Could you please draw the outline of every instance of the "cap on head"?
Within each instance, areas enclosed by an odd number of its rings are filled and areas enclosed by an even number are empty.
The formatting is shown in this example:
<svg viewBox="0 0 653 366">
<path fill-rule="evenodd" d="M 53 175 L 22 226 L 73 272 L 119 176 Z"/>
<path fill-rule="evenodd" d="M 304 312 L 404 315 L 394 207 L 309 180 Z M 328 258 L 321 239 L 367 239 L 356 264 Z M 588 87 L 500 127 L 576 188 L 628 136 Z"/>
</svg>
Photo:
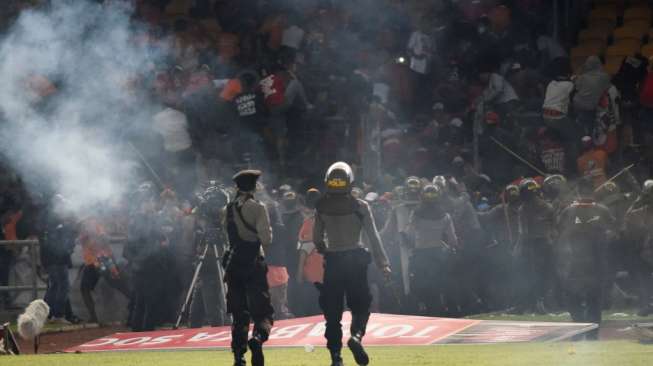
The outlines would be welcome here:
<svg viewBox="0 0 653 366">
<path fill-rule="evenodd" d="M 257 184 L 259 178 L 262 174 L 262 172 L 258 170 L 243 170 L 234 175 L 232 179 L 235 183 L 239 191 L 246 192 L 253 192 L 256 190 Z"/>
<path fill-rule="evenodd" d="M 348 193 L 351 191 L 354 180 L 354 175 L 350 166 L 344 162 L 336 162 L 330 166 L 330 167 L 327 171 L 325 178 L 326 188 L 328 193 Z"/>
</svg>

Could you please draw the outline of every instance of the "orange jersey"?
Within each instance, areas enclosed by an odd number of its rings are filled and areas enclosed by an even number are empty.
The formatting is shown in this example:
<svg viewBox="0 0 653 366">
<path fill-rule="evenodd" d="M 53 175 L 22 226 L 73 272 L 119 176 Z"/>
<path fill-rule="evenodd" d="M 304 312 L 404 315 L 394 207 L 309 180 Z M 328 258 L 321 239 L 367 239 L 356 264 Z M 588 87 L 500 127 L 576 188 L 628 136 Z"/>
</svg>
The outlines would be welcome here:
<svg viewBox="0 0 653 366">
<path fill-rule="evenodd" d="M 98 256 L 112 256 L 112 251 L 108 243 L 104 243 L 102 237 L 107 236 L 104 227 L 95 219 L 91 218 L 86 220 L 81 224 L 81 228 L 79 236 L 79 240 L 81 244 L 83 253 L 83 258 L 86 265 L 96 265 Z"/>
<path fill-rule="evenodd" d="M 591 177 L 593 180 L 594 186 L 597 187 L 606 182 L 607 178 L 606 174 L 607 158 L 607 153 L 603 150 L 599 149 L 596 149 L 586 152 L 577 159 L 578 170 L 581 175 Z"/>
<path fill-rule="evenodd" d="M 6 221 L 3 226 L 5 240 L 18 240 L 16 227 L 18 223 L 22 217 L 22 211 L 19 211 L 9 215 Z"/>
</svg>

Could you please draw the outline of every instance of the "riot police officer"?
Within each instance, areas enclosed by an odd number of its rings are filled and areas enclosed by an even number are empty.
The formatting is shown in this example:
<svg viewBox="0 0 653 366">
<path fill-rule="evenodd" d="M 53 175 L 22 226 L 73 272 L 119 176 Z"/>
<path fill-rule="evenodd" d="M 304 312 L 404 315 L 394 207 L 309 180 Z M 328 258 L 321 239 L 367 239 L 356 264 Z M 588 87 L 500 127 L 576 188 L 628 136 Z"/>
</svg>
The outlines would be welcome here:
<svg viewBox="0 0 653 366">
<path fill-rule="evenodd" d="M 267 340 L 273 323 L 273 309 L 271 304 L 267 276 L 267 265 L 264 258 L 264 249 L 268 247 L 272 240 L 272 230 L 266 206 L 254 199 L 256 184 L 262 172 L 255 170 L 245 170 L 236 174 L 233 179 L 237 187 L 236 197 L 226 208 L 226 226 L 229 242 L 229 251 L 225 254 L 223 263 L 227 285 L 227 307 L 233 318 L 231 347 L 234 354 L 234 366 L 242 366 L 246 364 L 244 357 L 248 346 L 252 353 L 251 360 L 253 366 L 264 366 L 264 359 L 262 347 Z M 255 324 L 251 339 L 247 340 L 251 320 Z"/>
<path fill-rule="evenodd" d="M 453 220 L 450 215 L 443 210 L 440 200 L 442 195 L 440 188 L 434 185 L 427 185 L 422 190 L 421 202 L 411 215 L 409 222 L 409 232 L 413 249 L 410 263 L 411 279 L 411 287 L 418 302 L 420 312 L 429 315 L 440 315 L 444 307 L 441 299 L 449 294 L 447 288 L 447 279 L 451 262 L 450 257 L 458 246 L 458 239 L 454 227 Z"/>
<path fill-rule="evenodd" d="M 556 224 L 560 233 L 554 250 L 555 266 L 564 293 L 565 304 L 575 322 L 601 323 L 602 301 L 602 293 L 604 286 L 604 268 L 606 264 L 607 247 L 614 235 L 614 227 L 615 221 L 608 208 L 593 199 L 593 182 L 583 177 L 578 184 L 578 191 L 580 198 L 561 211 Z M 586 336 L 591 339 L 598 339 L 598 328 Z"/>
<path fill-rule="evenodd" d="M 387 243 L 387 248 L 394 269 L 399 273 L 395 273 L 396 278 L 403 286 L 404 295 L 410 295 L 410 278 L 409 269 L 410 249 L 406 241 L 406 232 L 410 215 L 413 210 L 419 203 L 421 184 L 419 178 L 412 176 L 405 179 L 405 186 L 394 188 L 399 202 L 392 210 L 381 232 L 384 239 Z"/>
<path fill-rule="evenodd" d="M 522 203 L 519 209 L 519 234 L 515 253 L 518 258 L 524 273 L 522 286 L 525 291 L 522 299 L 518 305 L 519 311 L 534 307 L 540 313 L 546 313 L 544 306 L 544 299 L 552 284 L 551 262 L 552 258 L 552 245 L 551 241 L 554 210 L 552 206 L 542 198 L 540 185 L 534 179 L 524 179 L 520 184 L 520 196 Z"/>
<path fill-rule="evenodd" d="M 352 314 L 351 329 L 351 336 L 348 345 L 358 365 L 368 365 L 369 358 L 361 343 L 365 332 L 370 313 L 371 297 L 367 276 L 368 266 L 373 259 L 387 278 L 391 273 L 388 259 L 379 237 L 370 208 L 365 201 L 354 198 L 351 193 L 354 177 L 351 167 L 343 162 L 337 162 L 329 168 L 325 177 L 326 193 L 316 204 L 316 216 L 313 236 L 316 247 L 325 257 L 325 273 L 319 301 L 326 320 L 326 328 L 325 335 L 333 366 L 342 366 L 341 350 L 342 346 L 342 335 L 341 322 L 345 297 Z M 370 245 L 371 253 L 363 247 L 361 240 L 362 231 L 366 232 Z"/>
<path fill-rule="evenodd" d="M 629 269 L 637 283 L 639 302 L 639 310 L 638 315 L 643 316 L 647 316 L 653 313 L 653 307 L 651 304 L 651 272 L 653 272 L 653 186 L 653 180 L 648 180 L 644 182 L 641 195 L 629 210 L 625 217 L 626 229 L 625 234 L 633 245 L 627 246 L 633 250 L 628 256 L 630 260 Z"/>
</svg>

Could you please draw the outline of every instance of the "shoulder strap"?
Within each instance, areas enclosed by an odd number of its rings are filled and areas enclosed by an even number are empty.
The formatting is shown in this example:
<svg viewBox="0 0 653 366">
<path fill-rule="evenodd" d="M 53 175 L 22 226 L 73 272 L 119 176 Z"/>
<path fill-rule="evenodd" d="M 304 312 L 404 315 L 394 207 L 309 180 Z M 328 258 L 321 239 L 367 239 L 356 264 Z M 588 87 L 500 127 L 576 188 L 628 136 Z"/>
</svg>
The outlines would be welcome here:
<svg viewBox="0 0 653 366">
<path fill-rule="evenodd" d="M 242 214 L 242 207 L 239 207 L 236 202 L 235 204 L 234 202 L 234 207 L 241 221 L 247 230 L 248 230 L 255 234 L 258 234 L 257 229 L 255 228 L 245 220 Z M 248 200 L 244 200 L 246 201 L 242 204 L 244 205 Z"/>
</svg>

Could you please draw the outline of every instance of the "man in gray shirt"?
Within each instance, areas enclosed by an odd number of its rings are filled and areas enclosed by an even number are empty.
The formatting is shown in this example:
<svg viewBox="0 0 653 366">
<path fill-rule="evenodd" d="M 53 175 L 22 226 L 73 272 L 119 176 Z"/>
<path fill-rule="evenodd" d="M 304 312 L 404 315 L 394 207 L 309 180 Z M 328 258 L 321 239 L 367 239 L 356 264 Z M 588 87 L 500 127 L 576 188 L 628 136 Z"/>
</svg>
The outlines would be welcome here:
<svg viewBox="0 0 653 366">
<path fill-rule="evenodd" d="M 370 314 L 370 307 L 372 299 L 367 278 L 367 269 L 373 258 L 376 264 L 386 277 L 391 274 L 389 263 L 378 234 L 370 208 L 365 201 L 354 198 L 351 193 L 352 184 L 354 180 L 351 168 L 345 162 L 337 162 L 330 167 L 326 176 L 326 194 L 316 203 L 316 217 L 314 229 L 314 240 L 317 250 L 325 256 L 325 273 L 319 301 L 326 320 L 326 328 L 325 335 L 332 360 L 332 366 L 342 366 L 341 350 L 342 346 L 342 334 L 341 323 L 345 297 L 352 314 L 351 335 L 348 345 L 358 365 L 368 365 L 369 359 L 361 343 Z M 369 240 L 371 253 L 361 243 L 361 234 L 364 229 Z"/>
</svg>

